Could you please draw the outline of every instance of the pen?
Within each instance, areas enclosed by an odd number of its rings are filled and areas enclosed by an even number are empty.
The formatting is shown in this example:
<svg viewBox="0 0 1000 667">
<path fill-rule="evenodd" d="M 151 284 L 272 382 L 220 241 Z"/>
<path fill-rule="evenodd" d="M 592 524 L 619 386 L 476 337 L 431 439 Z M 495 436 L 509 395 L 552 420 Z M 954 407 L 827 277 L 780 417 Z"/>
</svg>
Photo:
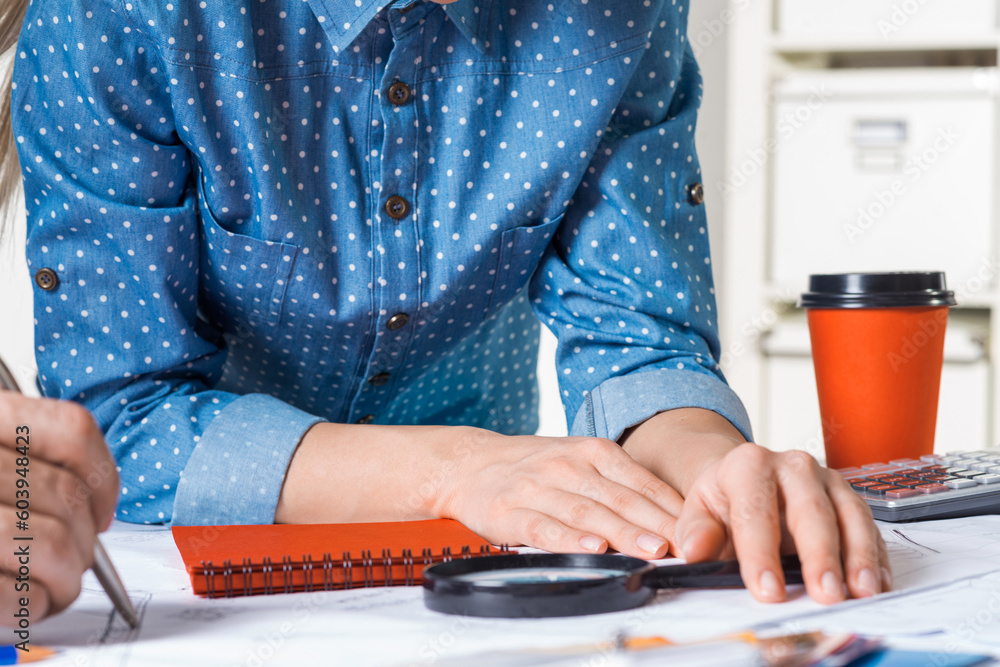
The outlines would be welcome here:
<svg viewBox="0 0 1000 667">
<path fill-rule="evenodd" d="M 139 624 L 138 617 L 118 574 L 99 539 L 95 537 L 93 570 L 97 578 L 118 612 L 131 628 L 136 628 Z M 0 359 L 0 388 L 19 393 L 20 389 L 14 377 L 4 363 Z M 15 663 L 6 663 L 0 662 L 0 664 L 17 664 Z"/>
<path fill-rule="evenodd" d="M 40 661 L 55 655 L 56 651 L 45 647 L 38 646 L 34 646 L 25 651 L 23 651 L 12 645 L 0 645 L 0 665 L 14 665 Z"/>
</svg>

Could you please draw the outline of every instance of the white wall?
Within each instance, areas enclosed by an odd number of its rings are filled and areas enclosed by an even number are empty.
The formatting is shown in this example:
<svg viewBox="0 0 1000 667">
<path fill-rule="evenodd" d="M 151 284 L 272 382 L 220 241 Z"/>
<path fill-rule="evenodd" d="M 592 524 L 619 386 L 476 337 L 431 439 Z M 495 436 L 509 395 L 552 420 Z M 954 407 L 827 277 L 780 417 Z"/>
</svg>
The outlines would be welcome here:
<svg viewBox="0 0 1000 667">
<path fill-rule="evenodd" d="M 724 238 L 722 234 L 724 204 L 717 185 L 724 180 L 725 168 L 725 135 L 727 112 L 726 74 L 728 24 L 726 10 L 729 4 L 729 0 L 691 0 L 688 35 L 701 69 L 704 82 L 704 94 L 696 132 L 696 139 L 706 193 L 706 208 L 709 224 L 709 233 L 712 252 L 715 283 L 721 285 L 725 268 L 722 262 Z"/>
<path fill-rule="evenodd" d="M 3 230 L 0 246 L 0 356 L 16 377 L 24 393 L 37 395 L 34 380 L 37 373 L 33 353 L 32 291 L 24 255 L 25 222 L 22 204 L 18 202 L 18 215 L 11 226 Z"/>
</svg>

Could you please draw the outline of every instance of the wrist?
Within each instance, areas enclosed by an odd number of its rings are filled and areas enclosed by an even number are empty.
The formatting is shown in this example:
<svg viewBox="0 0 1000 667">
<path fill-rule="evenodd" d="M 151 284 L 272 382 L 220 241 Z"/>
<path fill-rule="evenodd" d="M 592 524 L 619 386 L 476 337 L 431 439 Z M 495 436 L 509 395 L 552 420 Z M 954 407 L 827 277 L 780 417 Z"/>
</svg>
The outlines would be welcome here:
<svg viewBox="0 0 1000 667">
<path fill-rule="evenodd" d="M 726 419 L 713 411 L 697 408 L 682 408 L 659 413 L 642 423 L 627 430 L 619 440 L 622 447 L 638 462 L 669 484 L 683 496 L 687 495 L 690 488 L 706 468 L 722 458 L 745 441 L 737 429 Z"/>
<path fill-rule="evenodd" d="M 471 473 L 478 467 L 486 448 L 496 438 L 504 436 L 482 428 L 467 426 L 449 427 L 450 438 L 440 442 L 432 450 L 433 462 L 427 479 L 420 487 L 421 496 L 425 501 L 422 506 L 423 511 L 436 518 L 456 518 L 458 500 L 462 491 L 462 485 L 475 476 Z"/>
</svg>

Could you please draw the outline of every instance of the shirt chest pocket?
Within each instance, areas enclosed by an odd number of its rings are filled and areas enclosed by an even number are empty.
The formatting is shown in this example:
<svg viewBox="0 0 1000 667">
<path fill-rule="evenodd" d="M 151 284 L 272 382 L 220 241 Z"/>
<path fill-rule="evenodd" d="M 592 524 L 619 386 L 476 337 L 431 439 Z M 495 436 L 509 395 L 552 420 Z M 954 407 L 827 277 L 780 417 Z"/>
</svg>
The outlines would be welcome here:
<svg viewBox="0 0 1000 667">
<path fill-rule="evenodd" d="M 202 206 L 199 294 L 199 310 L 204 318 L 223 333 L 237 335 L 244 338 L 280 324 L 289 279 L 299 248 L 293 245 L 263 240 L 226 230 L 221 226 L 207 206 Z"/>
<path fill-rule="evenodd" d="M 515 297 L 528 282 L 544 252 L 563 218 L 562 214 L 556 218 L 540 225 L 515 227 L 502 233 L 497 269 L 493 279 L 493 285 L 486 313 L 487 318 L 491 316 Z"/>
</svg>

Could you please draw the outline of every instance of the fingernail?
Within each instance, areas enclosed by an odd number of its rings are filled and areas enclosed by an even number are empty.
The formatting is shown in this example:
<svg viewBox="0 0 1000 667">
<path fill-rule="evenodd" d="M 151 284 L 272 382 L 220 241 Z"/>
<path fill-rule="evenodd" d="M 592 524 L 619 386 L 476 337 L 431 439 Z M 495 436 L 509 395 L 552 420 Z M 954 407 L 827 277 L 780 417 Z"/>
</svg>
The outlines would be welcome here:
<svg viewBox="0 0 1000 667">
<path fill-rule="evenodd" d="M 840 576 L 836 573 L 832 571 L 826 571 L 821 578 L 821 583 L 822 589 L 825 595 L 830 598 L 839 599 L 843 598 L 843 588 Z"/>
<path fill-rule="evenodd" d="M 764 570 L 760 576 L 759 583 L 761 595 L 765 598 L 771 600 L 777 600 L 781 598 L 781 593 L 778 580 L 774 573 L 769 570 Z"/>
<path fill-rule="evenodd" d="M 893 586 L 893 579 L 891 571 L 887 567 L 883 566 L 881 567 L 882 579 L 882 590 L 887 591 L 892 590 Z"/>
<path fill-rule="evenodd" d="M 863 568 L 858 575 L 858 588 L 866 595 L 876 595 L 879 591 L 878 582 L 874 570 L 870 568 Z"/>
<path fill-rule="evenodd" d="M 666 544 L 666 541 L 661 538 L 648 534 L 642 534 L 636 539 L 637 546 L 648 553 L 655 554 Z"/>
<path fill-rule="evenodd" d="M 584 550 L 594 552 L 602 552 L 605 541 L 603 539 L 593 536 L 587 536 L 580 538 L 580 545 Z"/>
</svg>

